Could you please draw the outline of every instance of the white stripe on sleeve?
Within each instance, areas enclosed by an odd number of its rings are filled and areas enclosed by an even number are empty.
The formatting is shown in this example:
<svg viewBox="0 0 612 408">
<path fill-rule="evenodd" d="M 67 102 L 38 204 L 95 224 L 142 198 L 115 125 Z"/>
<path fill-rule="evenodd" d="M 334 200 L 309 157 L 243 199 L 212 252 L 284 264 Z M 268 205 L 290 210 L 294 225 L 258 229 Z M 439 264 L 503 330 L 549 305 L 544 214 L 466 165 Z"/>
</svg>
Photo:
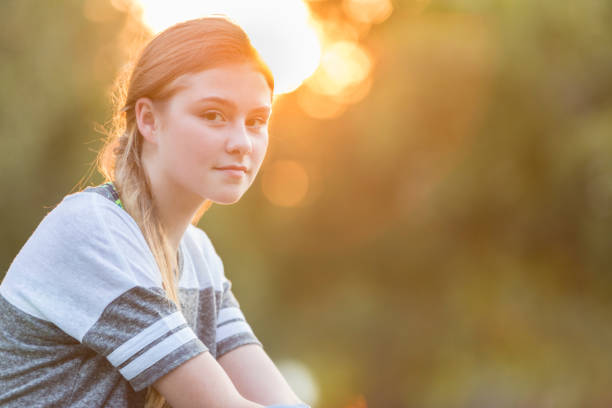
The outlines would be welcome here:
<svg viewBox="0 0 612 408">
<path fill-rule="evenodd" d="M 236 334 L 243 333 L 248 333 L 253 334 L 252 330 L 248 324 L 244 321 L 234 321 L 236 322 L 229 323 L 220 327 L 216 331 L 216 343 L 220 342 L 227 338 Z"/>
<path fill-rule="evenodd" d="M 193 339 L 196 339 L 195 335 L 190 327 L 186 327 L 181 330 L 169 336 L 151 348 L 128 364 L 123 368 L 118 371 L 129 381 L 181 346 Z"/>
<path fill-rule="evenodd" d="M 236 319 L 240 319 L 245 320 L 244 316 L 240 309 L 236 307 L 228 307 L 220 310 L 218 316 L 217 326 L 218 326 L 230 320 Z"/>
<path fill-rule="evenodd" d="M 159 320 L 142 331 L 124 343 L 106 357 L 112 365 L 116 367 L 120 365 L 149 344 L 158 339 L 168 332 L 181 325 L 187 324 L 181 312 L 177 311 Z"/>
</svg>

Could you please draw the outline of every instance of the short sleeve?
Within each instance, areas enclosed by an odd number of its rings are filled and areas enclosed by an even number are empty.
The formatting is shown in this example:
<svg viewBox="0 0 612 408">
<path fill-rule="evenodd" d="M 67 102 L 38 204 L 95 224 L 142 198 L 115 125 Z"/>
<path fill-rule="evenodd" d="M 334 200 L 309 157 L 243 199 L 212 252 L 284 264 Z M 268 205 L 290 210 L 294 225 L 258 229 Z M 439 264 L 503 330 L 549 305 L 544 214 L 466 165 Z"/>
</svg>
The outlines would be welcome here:
<svg viewBox="0 0 612 408">
<path fill-rule="evenodd" d="M 232 284 L 223 274 L 222 279 L 223 290 L 217 319 L 216 336 L 216 342 L 217 358 L 218 358 L 234 349 L 247 344 L 255 344 L 262 346 L 261 342 L 256 337 L 251 327 L 247 321 L 241 309 L 238 301 L 231 290 Z M 219 257 L 218 262 L 222 263 Z"/>
<path fill-rule="evenodd" d="M 223 263 L 206 233 L 202 230 L 194 226 L 188 226 L 189 230 L 201 252 L 205 260 L 205 268 L 209 273 L 210 278 L 202 278 L 203 281 L 212 280 L 211 284 L 214 288 L 216 301 L 215 331 L 214 338 L 216 353 L 216 359 L 241 345 L 252 344 L 262 345 L 253 332 L 242 311 L 239 303 L 232 291 L 232 283 L 225 275 Z"/>
<path fill-rule="evenodd" d="M 166 297 L 162 288 L 160 274 L 152 254 L 135 221 L 123 210 L 97 193 L 80 192 L 67 197 L 47 215 L 26 243 L 11 265 L 0 290 L 5 298 L 23 311 L 39 318 L 49 321 L 80 342 L 106 358 L 137 391 L 144 389 L 184 362 L 207 350 L 206 346 L 198 339 L 175 304 Z"/>
</svg>

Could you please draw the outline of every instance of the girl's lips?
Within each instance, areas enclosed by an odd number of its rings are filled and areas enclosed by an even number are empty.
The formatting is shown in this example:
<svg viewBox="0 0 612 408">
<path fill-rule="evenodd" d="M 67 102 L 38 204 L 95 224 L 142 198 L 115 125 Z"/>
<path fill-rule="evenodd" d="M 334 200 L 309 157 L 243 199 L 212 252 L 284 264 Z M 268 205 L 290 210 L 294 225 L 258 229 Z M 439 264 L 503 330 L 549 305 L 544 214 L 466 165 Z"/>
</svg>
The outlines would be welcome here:
<svg viewBox="0 0 612 408">
<path fill-rule="evenodd" d="M 242 166 L 224 166 L 226 167 L 221 167 L 215 168 L 215 169 L 220 171 L 227 175 L 232 177 L 237 178 L 243 177 L 246 173 L 247 171 L 246 167 Z"/>
<path fill-rule="evenodd" d="M 238 165 L 228 165 L 230 166 L 216 167 L 217 170 L 234 170 L 241 171 L 245 173 L 247 172 L 247 170 L 246 166 Z"/>
</svg>

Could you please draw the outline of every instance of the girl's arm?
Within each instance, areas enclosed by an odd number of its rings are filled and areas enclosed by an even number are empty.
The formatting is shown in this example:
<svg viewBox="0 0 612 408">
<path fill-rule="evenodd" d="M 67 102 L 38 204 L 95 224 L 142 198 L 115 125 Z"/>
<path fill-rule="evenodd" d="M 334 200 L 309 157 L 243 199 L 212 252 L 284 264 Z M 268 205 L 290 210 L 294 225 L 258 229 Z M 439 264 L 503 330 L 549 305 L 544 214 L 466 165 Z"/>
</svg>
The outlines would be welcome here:
<svg viewBox="0 0 612 408">
<path fill-rule="evenodd" d="M 246 395 L 239 393 L 225 371 L 209 353 L 205 352 L 184 363 L 158 380 L 153 385 L 157 391 L 161 393 L 170 405 L 175 408 L 267 408 L 261 405 L 248 400 Z M 268 408 L 309 408 L 305 405 L 301 405 L 276 368 L 268 357 L 269 363 L 273 366 L 281 381 L 295 399 L 273 400 L 275 404 L 292 404 L 290 405 L 275 405 Z M 261 375 L 268 374 L 269 367 L 263 364 Z M 247 357 L 246 362 L 250 368 L 255 368 L 252 364 L 252 358 Z M 281 383 L 267 384 L 265 388 L 269 390 Z M 260 395 L 268 397 L 274 393 L 262 392 Z M 249 380 L 249 376 L 242 376 L 240 381 Z M 244 346 L 235 350 L 244 349 L 250 346 Z M 239 353 L 243 356 L 252 353 Z M 258 348 L 263 351 L 259 346 L 253 346 Z M 260 354 L 256 352 L 252 355 Z M 267 359 L 267 354 L 263 354 Z"/>
<path fill-rule="evenodd" d="M 209 352 L 205 352 L 184 363 L 155 382 L 153 386 L 167 401 L 173 408 L 262 408 L 262 406 L 244 398 L 236 389 L 228 376 Z"/>
<path fill-rule="evenodd" d="M 259 345 L 249 344 L 237 348 L 221 356 L 218 361 L 242 396 L 252 401 L 262 404 L 304 404 L 293 391 L 266 352 Z"/>
</svg>

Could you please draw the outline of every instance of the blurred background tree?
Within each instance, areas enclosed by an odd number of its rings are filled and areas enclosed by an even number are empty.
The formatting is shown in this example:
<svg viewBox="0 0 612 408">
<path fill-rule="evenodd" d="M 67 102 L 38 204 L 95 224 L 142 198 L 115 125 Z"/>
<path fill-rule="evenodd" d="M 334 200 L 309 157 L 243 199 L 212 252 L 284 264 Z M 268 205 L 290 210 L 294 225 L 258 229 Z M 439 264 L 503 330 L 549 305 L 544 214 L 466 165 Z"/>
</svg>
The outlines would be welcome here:
<svg viewBox="0 0 612 408">
<path fill-rule="evenodd" d="M 391 2 L 368 0 L 322 0 L 308 2 L 313 17 L 329 35 L 351 43 L 335 50 L 357 56 L 357 68 L 368 65 L 360 82 L 340 96 L 316 92 L 322 69 L 295 91 L 275 100 L 269 156 L 256 183 L 239 204 L 229 207 L 213 206 L 200 223 L 217 247 L 248 319 L 275 361 L 298 361 L 308 368 L 318 387 L 317 407 L 607 407 L 612 405 L 612 354 L 607 351 L 612 338 L 611 313 L 612 147 L 612 2 L 592 0 L 564 4 L 550 0 L 406 0 Z M 93 125 L 110 119 L 109 88 L 130 50 L 125 44 L 146 38 L 139 17 L 115 0 L 60 1 L 6 0 L 0 3 L 0 87 L 0 179 L 2 183 L 0 259 L 3 273 L 43 216 L 86 176 L 102 140 Z M 94 174 L 89 185 L 102 180 Z"/>
</svg>

